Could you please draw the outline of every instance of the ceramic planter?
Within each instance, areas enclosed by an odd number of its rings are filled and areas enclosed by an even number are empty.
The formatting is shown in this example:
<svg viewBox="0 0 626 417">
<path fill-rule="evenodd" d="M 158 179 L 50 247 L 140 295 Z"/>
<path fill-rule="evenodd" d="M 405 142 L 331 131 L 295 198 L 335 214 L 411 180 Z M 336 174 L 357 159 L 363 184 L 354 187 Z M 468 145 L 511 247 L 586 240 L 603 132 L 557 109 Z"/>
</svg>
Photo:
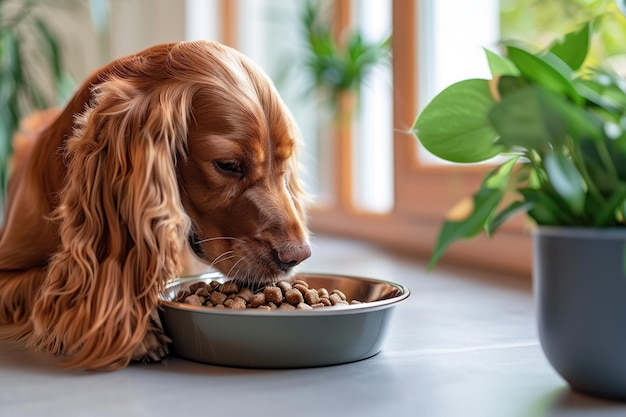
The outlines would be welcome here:
<svg viewBox="0 0 626 417">
<path fill-rule="evenodd" d="M 576 390 L 594 395 L 626 400 L 626 276 L 624 272 L 624 247 L 626 240 L 626 229 L 563 228 L 541 227 L 534 234 L 534 286 L 537 305 L 538 327 L 541 344 L 547 358 L 556 371 Z"/>
</svg>

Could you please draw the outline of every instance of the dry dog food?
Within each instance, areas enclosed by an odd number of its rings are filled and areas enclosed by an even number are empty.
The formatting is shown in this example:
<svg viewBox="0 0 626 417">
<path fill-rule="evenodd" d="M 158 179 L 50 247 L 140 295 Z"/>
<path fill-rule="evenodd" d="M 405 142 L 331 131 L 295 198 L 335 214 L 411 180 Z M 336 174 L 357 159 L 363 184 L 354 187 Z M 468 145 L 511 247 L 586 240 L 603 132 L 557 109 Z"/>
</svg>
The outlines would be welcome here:
<svg viewBox="0 0 626 417">
<path fill-rule="evenodd" d="M 302 280 L 296 280 L 292 282 L 281 281 L 255 292 L 248 288 L 240 288 L 236 282 L 230 281 L 223 283 L 212 281 L 208 284 L 201 281 L 191 284 L 187 290 L 180 290 L 176 297 L 176 301 L 194 305 L 215 308 L 222 308 L 242 310 L 249 308 L 264 310 L 272 310 L 276 309 L 283 310 L 308 309 L 354 304 L 360 304 L 358 300 L 348 301 L 346 296 L 342 291 L 335 289 L 330 291 L 324 288 L 317 289 L 309 288 L 309 284 Z"/>
</svg>

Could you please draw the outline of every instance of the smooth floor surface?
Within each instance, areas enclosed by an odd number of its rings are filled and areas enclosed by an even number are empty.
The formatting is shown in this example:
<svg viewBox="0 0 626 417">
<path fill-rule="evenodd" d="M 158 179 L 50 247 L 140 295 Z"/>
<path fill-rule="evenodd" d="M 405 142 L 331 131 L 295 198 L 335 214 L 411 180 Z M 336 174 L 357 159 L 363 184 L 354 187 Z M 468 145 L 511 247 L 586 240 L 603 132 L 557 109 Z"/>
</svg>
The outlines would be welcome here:
<svg viewBox="0 0 626 417">
<path fill-rule="evenodd" d="M 173 357 L 159 364 L 134 365 L 120 371 L 103 373 L 64 370 L 56 366 L 53 360 L 24 350 L 17 344 L 0 342 L 0 417 L 19 416 L 71 417 L 76 416 L 295 416 L 395 416 L 453 417 L 626 416 L 626 403 L 602 400 L 573 392 L 547 363 L 537 339 L 530 280 L 439 266 L 434 272 L 426 273 L 424 263 L 390 254 L 361 243 L 318 236 L 314 241 L 314 255 L 301 266 L 300 271 L 344 274 L 392 280 L 408 286 L 412 293 L 408 300 L 396 307 L 392 325 L 381 353 L 367 360 L 333 367 L 287 370 L 263 370 L 228 368 L 196 363 Z"/>
</svg>

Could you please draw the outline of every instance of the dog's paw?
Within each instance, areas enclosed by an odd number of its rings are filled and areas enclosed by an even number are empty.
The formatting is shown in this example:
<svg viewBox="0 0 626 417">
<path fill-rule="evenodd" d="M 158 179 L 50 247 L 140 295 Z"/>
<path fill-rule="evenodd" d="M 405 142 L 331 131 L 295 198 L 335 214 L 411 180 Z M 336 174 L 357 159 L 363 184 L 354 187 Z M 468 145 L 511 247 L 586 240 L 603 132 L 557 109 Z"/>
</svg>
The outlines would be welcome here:
<svg viewBox="0 0 626 417">
<path fill-rule="evenodd" d="M 151 362 L 160 362 L 169 352 L 168 345 L 171 341 L 163 332 L 158 320 L 151 319 L 151 325 L 142 341 L 135 349 L 132 356 L 133 361 L 144 363 Z"/>
</svg>

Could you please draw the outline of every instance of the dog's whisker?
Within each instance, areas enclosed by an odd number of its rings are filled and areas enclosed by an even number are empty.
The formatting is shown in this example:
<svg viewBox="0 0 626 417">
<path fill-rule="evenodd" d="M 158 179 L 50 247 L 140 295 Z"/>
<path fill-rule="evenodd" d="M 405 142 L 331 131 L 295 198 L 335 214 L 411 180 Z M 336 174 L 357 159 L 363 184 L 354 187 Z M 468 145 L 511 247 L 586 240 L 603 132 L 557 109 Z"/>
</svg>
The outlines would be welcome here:
<svg viewBox="0 0 626 417">
<path fill-rule="evenodd" d="M 231 274 L 235 267 L 238 267 L 236 266 L 246 258 L 243 256 L 241 256 L 240 259 L 235 262 L 231 267 L 226 275 L 226 276 L 230 278 L 231 276 Z"/>
<path fill-rule="evenodd" d="M 234 250 L 230 250 L 224 252 L 218 256 L 211 262 L 211 266 L 213 266 L 218 263 L 224 261 L 228 259 L 230 259 L 235 256 L 234 254 Z M 227 256 L 230 255 L 232 256 Z"/>
<path fill-rule="evenodd" d="M 220 240 L 233 240 L 239 242 L 246 242 L 242 239 L 228 236 L 222 236 L 218 237 L 213 237 L 200 240 L 194 242 L 195 244 L 199 244 L 204 243 L 209 241 Z"/>
</svg>

